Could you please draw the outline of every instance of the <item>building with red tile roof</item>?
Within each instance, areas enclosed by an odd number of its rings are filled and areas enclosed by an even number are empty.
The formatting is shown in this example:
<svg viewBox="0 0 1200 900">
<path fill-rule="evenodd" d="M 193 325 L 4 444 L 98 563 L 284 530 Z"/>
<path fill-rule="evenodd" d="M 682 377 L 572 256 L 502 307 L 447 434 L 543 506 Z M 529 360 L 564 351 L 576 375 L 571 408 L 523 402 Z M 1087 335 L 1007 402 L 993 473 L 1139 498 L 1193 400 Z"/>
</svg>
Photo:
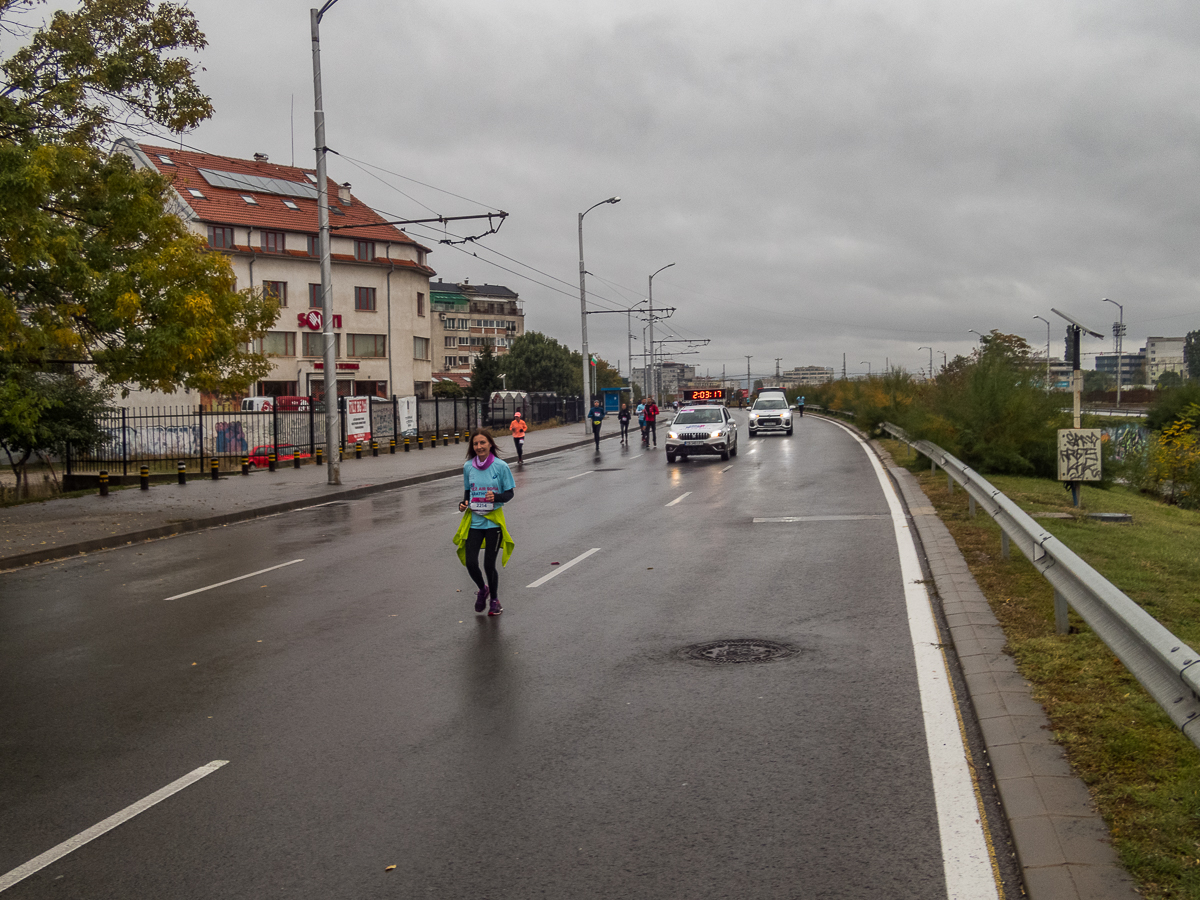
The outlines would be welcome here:
<svg viewBox="0 0 1200 900">
<path fill-rule="evenodd" d="M 122 140 L 116 146 L 139 166 L 166 176 L 171 186 L 170 208 L 196 233 L 206 238 L 212 250 L 229 255 L 240 287 L 254 286 L 277 298 L 281 314 L 259 348 L 274 362 L 271 375 L 256 386 L 255 395 L 322 395 L 324 386 L 316 173 L 310 169 L 274 164 L 261 154 L 249 160 Z M 430 278 L 436 274 L 426 261 L 430 250 L 393 225 L 351 193 L 350 186 L 329 182 L 334 329 L 338 340 L 338 392 L 347 395 L 431 397 L 432 369 Z"/>
</svg>

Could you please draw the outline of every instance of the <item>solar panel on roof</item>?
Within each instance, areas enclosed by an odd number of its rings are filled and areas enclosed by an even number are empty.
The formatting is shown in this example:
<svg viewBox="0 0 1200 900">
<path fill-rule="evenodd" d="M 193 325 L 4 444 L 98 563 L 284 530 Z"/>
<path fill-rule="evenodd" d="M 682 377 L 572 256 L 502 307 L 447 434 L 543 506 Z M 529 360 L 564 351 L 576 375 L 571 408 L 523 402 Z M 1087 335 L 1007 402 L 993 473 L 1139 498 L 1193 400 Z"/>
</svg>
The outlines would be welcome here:
<svg viewBox="0 0 1200 900">
<path fill-rule="evenodd" d="M 225 172 L 199 168 L 200 175 L 210 184 L 216 187 L 226 188 L 242 191 L 248 190 L 261 193 L 310 199 L 317 199 L 317 188 L 312 185 L 275 178 L 239 173 Z"/>
</svg>

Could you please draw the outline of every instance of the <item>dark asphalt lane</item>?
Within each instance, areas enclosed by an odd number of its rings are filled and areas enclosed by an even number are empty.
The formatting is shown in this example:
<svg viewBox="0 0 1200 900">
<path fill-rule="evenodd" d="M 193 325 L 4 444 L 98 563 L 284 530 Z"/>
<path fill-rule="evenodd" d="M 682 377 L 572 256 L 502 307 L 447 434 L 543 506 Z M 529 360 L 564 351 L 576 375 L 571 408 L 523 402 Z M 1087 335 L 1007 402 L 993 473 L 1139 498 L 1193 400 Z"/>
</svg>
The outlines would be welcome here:
<svg viewBox="0 0 1200 900">
<path fill-rule="evenodd" d="M 792 437 L 742 437 L 739 457 L 667 465 L 663 456 L 605 442 L 601 456 L 579 449 L 532 462 L 516 472 L 517 496 L 506 512 L 518 549 L 500 578 L 505 615 L 493 620 L 472 612 L 474 589 L 450 546 L 461 482 L 444 481 L 0 576 L 0 873 L 8 871 L 212 759 L 230 764 L 10 889 L 4 898 L 454 897 L 925 898 L 945 896 L 937 820 L 895 542 L 887 505 L 864 452 L 836 425 L 806 417 Z M 742 636 L 775 639 L 800 648 L 792 658 L 764 664 L 715 666 L 679 658 L 685 644 Z M 303 562 L 175 601 L 164 598 L 301 557 Z M 536 589 L 525 586 L 595 546 L 599 551 Z M 754 523 L 755 517 L 866 516 L 864 519 Z"/>
</svg>

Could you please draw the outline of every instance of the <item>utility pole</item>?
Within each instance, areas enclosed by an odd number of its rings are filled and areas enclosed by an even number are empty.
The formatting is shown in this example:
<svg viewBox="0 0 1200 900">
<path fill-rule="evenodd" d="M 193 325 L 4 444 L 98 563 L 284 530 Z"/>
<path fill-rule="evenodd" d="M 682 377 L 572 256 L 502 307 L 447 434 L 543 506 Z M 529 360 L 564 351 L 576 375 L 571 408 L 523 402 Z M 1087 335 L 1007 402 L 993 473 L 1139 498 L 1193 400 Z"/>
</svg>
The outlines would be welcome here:
<svg viewBox="0 0 1200 900">
<path fill-rule="evenodd" d="M 751 355 L 746 355 L 747 363 L 747 380 L 746 399 L 749 400 L 752 388 L 750 365 Z"/>
<path fill-rule="evenodd" d="M 578 214 L 578 235 L 582 344 L 582 399 L 585 433 L 591 432 L 586 417 L 587 411 L 590 407 L 590 360 L 587 335 L 587 316 L 586 301 L 585 268 L 583 246 L 583 221 L 586 214 L 596 207 L 606 204 L 614 204 L 620 202 L 620 196 L 615 196 L 595 204 L 583 212 Z"/>
<path fill-rule="evenodd" d="M 929 350 L 929 379 L 932 380 L 933 378 L 933 352 L 934 352 L 932 347 L 921 346 L 917 350 L 924 349 Z"/>
<path fill-rule="evenodd" d="M 332 289 L 329 211 L 326 166 L 325 121 L 323 107 L 319 35 L 319 25 L 324 13 L 338 1 L 328 0 L 321 8 L 310 10 L 311 39 L 313 61 L 316 174 L 318 194 L 318 212 L 322 310 L 322 328 L 324 341 L 323 368 L 326 434 L 327 480 L 328 485 L 340 485 L 340 414 L 336 377 L 336 336 L 333 330 Z"/>
<path fill-rule="evenodd" d="M 846 355 L 847 354 L 843 353 L 842 379 L 843 381 L 847 379 L 846 362 Z"/>
<path fill-rule="evenodd" d="M 780 363 L 782 358 L 775 358 L 776 366 L 776 370 L 775 375 L 776 379 L 780 379 Z"/>
</svg>

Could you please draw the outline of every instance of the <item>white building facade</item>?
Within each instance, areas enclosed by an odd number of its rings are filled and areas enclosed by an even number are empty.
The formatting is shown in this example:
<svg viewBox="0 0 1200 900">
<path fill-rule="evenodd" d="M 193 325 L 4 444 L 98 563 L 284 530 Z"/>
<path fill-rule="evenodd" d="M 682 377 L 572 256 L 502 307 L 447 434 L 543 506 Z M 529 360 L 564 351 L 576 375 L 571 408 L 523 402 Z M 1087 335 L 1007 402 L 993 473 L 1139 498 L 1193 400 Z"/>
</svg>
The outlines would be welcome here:
<svg viewBox="0 0 1200 900">
<path fill-rule="evenodd" d="M 272 372 L 253 389 L 252 395 L 324 396 L 322 303 L 315 172 L 271 163 L 264 157 L 246 160 L 122 141 L 116 149 L 132 157 L 137 165 L 166 176 L 173 188 L 176 212 L 193 232 L 204 237 L 213 251 L 228 254 L 240 288 L 254 287 L 277 299 L 280 309 L 275 325 L 255 347 L 272 360 Z M 429 280 L 435 273 L 427 264 L 428 249 L 389 224 L 342 186 L 328 182 L 331 232 L 333 326 L 337 339 L 337 383 L 339 396 L 431 396 L 433 357 Z M 184 402 L 177 396 L 135 396 L 135 402 Z M 205 398 L 206 404 L 235 405 L 241 398 Z"/>
</svg>

